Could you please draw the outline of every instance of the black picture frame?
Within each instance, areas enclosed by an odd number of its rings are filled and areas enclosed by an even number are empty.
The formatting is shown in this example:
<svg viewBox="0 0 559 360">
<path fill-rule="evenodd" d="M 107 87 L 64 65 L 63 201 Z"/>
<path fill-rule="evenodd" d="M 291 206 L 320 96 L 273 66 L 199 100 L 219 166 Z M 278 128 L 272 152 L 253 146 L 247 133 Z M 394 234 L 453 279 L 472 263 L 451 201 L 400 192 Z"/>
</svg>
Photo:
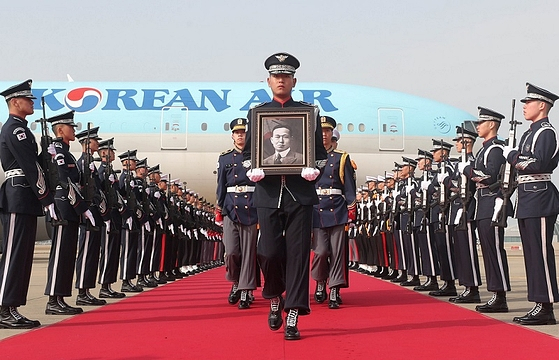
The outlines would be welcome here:
<svg viewBox="0 0 559 360">
<path fill-rule="evenodd" d="M 281 175 L 300 174 L 302 169 L 308 167 L 315 167 L 315 140 L 316 120 L 314 108 L 280 108 L 276 109 L 262 108 L 256 108 L 252 109 L 251 126 L 251 162 L 255 168 L 262 168 L 267 175 Z M 278 152 L 283 155 L 280 160 L 277 156 Z"/>
</svg>

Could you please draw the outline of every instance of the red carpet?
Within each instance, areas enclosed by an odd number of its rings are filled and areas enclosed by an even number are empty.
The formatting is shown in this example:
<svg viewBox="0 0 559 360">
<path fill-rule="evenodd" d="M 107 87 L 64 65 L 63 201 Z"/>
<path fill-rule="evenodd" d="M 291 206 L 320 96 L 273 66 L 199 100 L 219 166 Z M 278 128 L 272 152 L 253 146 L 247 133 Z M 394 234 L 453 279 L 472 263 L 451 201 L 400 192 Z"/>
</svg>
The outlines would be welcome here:
<svg viewBox="0 0 559 360">
<path fill-rule="evenodd" d="M 559 341 L 554 338 L 519 326 L 503 323 L 465 309 L 408 290 L 384 281 L 355 273 L 351 273 L 351 288 L 341 291 L 345 303 L 340 310 L 329 310 L 326 304 L 312 304 L 312 315 L 300 318 L 299 328 L 302 334 L 301 341 L 284 342 L 282 330 L 273 333 L 267 326 L 268 302 L 263 300 L 258 290 L 252 309 L 242 311 L 226 303 L 230 285 L 224 278 L 224 268 L 223 267 L 181 280 L 52 325 L 9 338 L 0 342 L 0 352 L 2 359 L 16 358 L 21 359 L 172 359 L 336 359 L 379 358 L 394 359 L 441 358 L 529 358 L 546 357 L 559 351 Z M 451 352 L 439 353 L 446 345 Z"/>
</svg>

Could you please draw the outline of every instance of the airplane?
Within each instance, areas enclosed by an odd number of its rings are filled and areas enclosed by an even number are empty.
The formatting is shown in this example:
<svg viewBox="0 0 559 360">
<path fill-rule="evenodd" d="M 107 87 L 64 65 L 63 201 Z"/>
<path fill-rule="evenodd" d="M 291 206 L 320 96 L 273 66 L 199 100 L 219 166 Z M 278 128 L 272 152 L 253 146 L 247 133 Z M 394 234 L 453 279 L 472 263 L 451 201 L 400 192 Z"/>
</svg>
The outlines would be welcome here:
<svg viewBox="0 0 559 360">
<path fill-rule="evenodd" d="M 271 100 L 271 93 L 264 82 L 196 82 L 192 83 L 170 82 L 165 83 L 69 82 L 37 82 L 33 83 L 32 90 L 37 99 L 34 104 L 35 114 L 28 116 L 29 126 L 38 139 L 42 133 L 39 124 L 33 121 L 41 117 L 43 109 L 40 98 L 44 97 L 46 117 L 50 117 L 71 110 L 75 111 L 76 132 L 85 129 L 88 123 L 100 127 L 99 133 L 102 138 L 115 137 L 116 154 L 137 148 L 139 158 L 147 157 L 149 166 L 160 164 L 163 172 L 187 182 L 187 187 L 197 192 L 211 202 L 215 201 L 216 165 L 219 154 L 232 146 L 229 124 L 232 119 L 246 116 L 249 109 L 257 104 Z M 432 139 L 443 139 L 447 141 L 454 137 L 456 126 L 468 121 L 473 121 L 477 117 L 459 109 L 431 100 L 394 91 L 365 86 L 331 83 L 309 83 L 299 82 L 293 92 L 293 99 L 317 105 L 321 114 L 330 116 L 337 120 L 340 135 L 339 148 L 348 152 L 357 165 L 357 184 L 364 182 L 365 176 L 382 174 L 403 156 L 415 157 L 419 148 L 430 149 Z M 8 116 L 7 106 L 0 106 L 0 127 Z M 70 145 L 73 153 L 78 156 L 82 148 L 76 142 Z M 21 81 L 0 81 L 1 90 Z"/>
</svg>

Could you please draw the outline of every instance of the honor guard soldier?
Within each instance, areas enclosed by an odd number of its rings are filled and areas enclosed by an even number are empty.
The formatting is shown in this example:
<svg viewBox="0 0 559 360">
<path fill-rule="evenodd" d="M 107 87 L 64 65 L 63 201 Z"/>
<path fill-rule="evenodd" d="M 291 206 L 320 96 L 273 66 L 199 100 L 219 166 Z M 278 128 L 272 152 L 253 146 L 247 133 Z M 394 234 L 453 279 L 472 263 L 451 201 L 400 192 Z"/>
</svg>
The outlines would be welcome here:
<svg viewBox="0 0 559 360">
<path fill-rule="evenodd" d="M 477 239 L 475 229 L 474 210 L 476 205 L 474 195 L 476 191 L 475 183 L 459 172 L 456 164 L 454 171 L 448 176 L 438 174 L 438 183 L 444 185 L 454 199 L 450 204 L 449 221 L 453 229 L 454 249 L 457 276 L 460 284 L 466 288 L 456 297 L 452 297 L 448 301 L 459 303 L 480 303 L 479 287 L 482 283 L 481 279 L 477 247 Z M 464 125 L 456 127 L 456 136 L 453 140 L 458 153 L 462 154 L 461 161 L 468 162 L 472 167 L 475 163 L 475 158 L 472 153 L 475 140 L 477 139 L 477 133 L 467 130 Z"/>
<path fill-rule="evenodd" d="M 374 231 L 376 218 L 376 208 L 373 199 L 376 195 L 377 178 L 372 176 L 366 176 L 366 185 L 361 188 L 361 199 L 358 205 L 358 211 L 359 215 L 357 240 L 358 246 L 361 250 L 360 257 L 360 266 L 361 272 L 367 275 L 373 275 L 375 271 L 380 272 L 380 269 L 373 270 L 373 266 L 377 255 L 376 252 L 376 247 L 372 240 L 372 236 Z"/>
<path fill-rule="evenodd" d="M 257 182 L 254 197 L 254 204 L 257 208 L 261 234 L 258 246 L 258 259 L 265 279 L 263 297 L 271 300 L 271 307 L 268 319 L 270 330 L 278 330 L 283 323 L 282 314 L 283 308 L 288 312 L 284 335 L 286 340 L 296 340 L 301 337 L 297 327 L 298 316 L 309 314 L 309 271 L 313 205 L 319 203 L 313 183 L 321 171 L 316 168 L 303 168 L 300 175 L 275 175 L 265 176 L 264 170 L 256 168 L 249 170 L 248 176 L 251 181 Z M 296 83 L 294 75 L 300 63 L 293 55 L 285 53 L 278 53 L 269 57 L 264 64 L 270 75 L 267 80 L 273 94 L 273 100 L 258 106 L 265 108 L 292 108 L 313 107 L 313 105 L 292 100 L 291 93 Z M 316 166 L 323 168 L 327 155 L 320 139 L 322 135 L 319 118 L 319 108 L 314 106 L 317 121 L 315 132 L 307 135 L 315 138 L 315 149 Z M 251 148 L 250 132 L 245 143 L 244 159 L 249 161 Z M 252 118 L 252 109 L 248 115 L 249 125 Z M 285 304 L 282 295 L 284 290 L 286 294 Z"/>
<path fill-rule="evenodd" d="M 144 287 L 158 287 L 157 281 L 148 277 L 151 271 L 150 261 L 153 250 L 153 235 L 152 230 L 155 229 L 155 221 L 160 219 L 155 217 L 155 208 L 151 202 L 150 197 L 150 190 L 147 184 L 148 164 L 147 157 L 137 162 L 135 172 L 135 185 L 134 189 L 137 193 L 137 197 L 144 216 L 140 223 L 140 229 L 137 259 L 137 272 L 138 278 L 137 285 Z"/>
<path fill-rule="evenodd" d="M 516 149 L 505 148 L 507 160 L 518 172 L 518 191 L 516 212 L 523 248 L 528 288 L 528 300 L 535 303 L 534 308 L 522 317 L 514 317 L 514 321 L 523 325 L 551 325 L 556 323 L 553 311 L 553 303 L 559 300 L 554 249 L 552 243 L 554 227 L 559 211 L 559 193 L 551 178 L 552 172 L 556 169 L 559 159 L 559 141 L 556 130 L 549 122 L 548 113 L 559 96 L 527 82 L 527 96 L 521 100 L 524 104 L 523 111 L 525 119 L 531 122 L 530 127 L 522 136 Z"/>
<path fill-rule="evenodd" d="M 395 249 L 394 251 L 395 261 L 395 275 L 390 280 L 395 283 L 400 283 L 404 281 L 407 276 L 406 255 L 404 251 L 403 234 L 403 229 L 401 226 L 401 213 L 403 210 L 404 201 L 402 201 L 403 197 L 405 194 L 405 182 L 402 178 L 402 172 L 403 165 L 398 163 L 394 162 L 394 169 L 393 167 L 395 186 L 394 184 L 393 201 L 391 212 L 392 231 Z"/>
<path fill-rule="evenodd" d="M 111 285 L 117 281 L 117 275 L 119 263 L 120 247 L 120 239 L 122 224 L 122 216 L 126 209 L 123 199 L 119 192 L 117 173 L 113 168 L 112 163 L 115 158 L 114 138 L 99 142 L 98 154 L 101 159 L 101 164 L 98 170 L 98 175 L 101 182 L 101 189 L 105 194 L 107 201 L 108 217 L 104 219 L 104 225 L 101 235 L 101 243 L 99 267 L 99 283 L 101 287 L 99 294 L 99 298 L 123 298 L 126 294 L 112 290 Z"/>
<path fill-rule="evenodd" d="M 433 234 L 435 239 L 437 255 L 440 271 L 440 278 L 444 283 L 440 289 L 430 292 L 429 295 L 434 296 L 456 296 L 457 294 L 455 283 L 456 277 L 456 268 L 454 256 L 454 242 L 452 236 L 452 232 L 448 224 L 449 194 L 445 186 L 438 182 L 439 175 L 443 179 L 454 171 L 450 164 L 449 155 L 453 145 L 442 140 L 438 140 L 433 139 L 433 161 L 438 163 L 438 168 L 437 172 L 432 174 L 433 176 L 431 183 L 432 187 L 428 187 L 430 192 L 433 186 L 433 194 L 431 204 L 431 217 L 430 224 L 433 228 Z"/>
<path fill-rule="evenodd" d="M 216 195 L 217 199 L 216 220 L 223 223 L 223 241 L 225 249 L 226 279 L 233 283 L 227 302 L 233 305 L 239 301 L 238 309 L 248 309 L 250 305 L 250 295 L 257 286 L 256 279 L 259 274 L 257 270 L 256 252 L 257 234 L 257 213 L 252 200 L 255 186 L 246 176 L 246 171 L 242 165 L 243 160 L 242 151 L 244 147 L 246 138 L 246 119 L 240 118 L 231 121 L 230 126 L 234 147 L 222 153 L 219 157 L 217 165 L 217 186 Z"/>
<path fill-rule="evenodd" d="M 139 203 L 135 188 L 136 184 L 133 172 L 136 168 L 136 163 L 138 160 L 136 156 L 137 150 L 131 150 L 119 155 L 123 168 L 119 181 L 119 189 L 126 203 L 126 210 L 123 214 L 123 227 L 121 231 L 121 247 L 120 270 L 120 276 L 122 280 L 121 292 L 139 292 L 144 291 L 142 287 L 131 283 L 136 276 L 138 243 L 138 239 L 140 228 L 140 221 L 144 216 Z"/>
<path fill-rule="evenodd" d="M 419 275 L 421 271 L 420 266 L 419 249 L 415 232 L 415 221 L 416 215 L 415 196 L 417 183 L 414 177 L 415 170 L 417 166 L 417 161 L 407 157 L 402 157 L 403 164 L 400 174 L 401 179 L 405 182 L 404 193 L 401 198 L 400 203 L 403 208 L 401 214 L 401 226 L 403 230 L 402 234 L 404 247 L 404 252 L 406 259 L 406 267 L 407 271 L 402 273 L 402 279 L 397 278 L 402 286 L 419 286 L 420 282 Z M 409 274 L 412 278 L 408 279 Z"/>
<path fill-rule="evenodd" d="M 0 158 L 5 175 L 5 179 L 0 189 L 0 213 L 3 230 L 3 250 L 0 260 L 0 328 L 13 329 L 26 329 L 41 326 L 39 321 L 29 319 L 19 313 L 17 307 L 25 305 L 30 281 L 37 224 L 37 217 L 43 215 L 43 206 L 55 218 L 53 190 L 49 191 L 43 170 L 40 165 L 35 138 L 27 125 L 26 116 L 33 114 L 34 97 L 31 91 L 32 80 L 28 80 L 0 92 L 7 102 L 9 117 L 0 130 Z"/>
<path fill-rule="evenodd" d="M 79 188 L 80 181 L 82 174 L 73 155 L 69 151 L 71 141 L 75 141 L 75 134 L 74 111 L 46 119 L 51 123 L 53 132 L 57 139 L 49 151 L 53 156 L 58 168 L 58 175 L 60 183 L 56 188 L 55 203 L 62 219 L 67 221 L 67 225 L 54 226 L 52 242 L 49 258 L 47 281 L 45 292 L 49 297 L 45 312 L 49 315 L 72 315 L 82 313 L 82 309 L 69 306 L 63 298 L 72 295 L 72 282 L 76 257 L 79 223 L 87 221 L 89 226 L 96 227 L 96 222 L 92 213 Z"/>
<path fill-rule="evenodd" d="M 76 261 L 76 282 L 75 286 L 78 290 L 78 295 L 76 301 L 76 305 L 81 306 L 97 306 L 106 304 L 105 300 L 95 298 L 88 290 L 95 287 L 96 278 L 99 262 L 99 258 L 101 242 L 101 228 L 92 229 L 87 222 L 82 222 L 79 227 L 78 249 L 78 253 Z M 99 127 L 87 129 L 77 134 L 76 138 L 80 143 L 82 147 L 82 156 L 78 159 L 77 164 L 82 174 L 81 181 L 82 188 L 81 189 L 87 204 L 94 217 L 97 224 L 103 224 L 103 217 L 109 215 L 107 207 L 107 201 L 104 193 L 100 191 L 101 183 L 97 169 L 94 163 L 93 154 L 98 151 L 100 137 L 98 135 Z"/>
<path fill-rule="evenodd" d="M 162 248 L 162 236 L 165 228 L 163 222 L 168 216 L 168 214 L 163 197 L 164 193 L 160 188 L 161 176 L 160 165 L 158 164 L 149 168 L 147 174 L 149 178 L 148 193 L 150 201 L 153 206 L 154 215 L 152 219 L 155 223 L 152 230 L 153 246 L 150 253 L 149 266 L 150 274 L 145 278 L 149 282 L 154 282 L 158 284 L 164 284 L 167 282 L 160 279 L 156 274 L 160 268 L 160 263 Z"/>
<path fill-rule="evenodd" d="M 503 155 L 503 142 L 497 139 L 497 133 L 504 115 L 483 107 L 478 107 L 479 113 L 477 124 L 477 134 L 484 139 L 483 145 L 476 155 L 476 160 L 473 166 L 468 162 L 462 162 L 458 164 L 460 172 L 476 183 L 476 202 L 475 217 L 483 255 L 488 291 L 495 293 L 486 304 L 476 306 L 476 311 L 488 313 L 509 312 L 506 300 L 506 292 L 510 290 L 510 284 L 508 264 L 504 243 L 504 228 L 491 226 L 496 199 L 500 197 L 498 188 L 494 187 L 498 180 L 500 168 L 505 162 Z"/>
<path fill-rule="evenodd" d="M 419 148 L 417 157 L 418 167 L 422 172 L 422 176 L 415 194 L 418 201 L 417 208 L 414 214 L 414 230 L 420 254 L 421 272 L 427 278 L 424 283 L 414 287 L 415 291 L 435 291 L 439 289 L 436 277 L 440 274 L 440 268 L 437 250 L 437 245 L 434 233 L 434 216 L 432 215 L 431 206 L 434 190 L 432 186 L 432 165 L 434 158 L 433 153 L 441 147 L 439 146 L 430 152 Z"/>
<path fill-rule="evenodd" d="M 340 288 L 348 287 L 348 265 L 347 258 L 348 246 L 345 227 L 348 222 L 356 222 L 356 205 L 355 196 L 356 190 L 355 173 L 350 160 L 349 154 L 341 150 L 334 149 L 331 139 L 336 125 L 336 120 L 328 116 L 321 116 L 322 142 L 328 154 L 327 161 L 324 170 L 316 181 L 315 186 L 320 204 L 314 205 L 313 218 L 313 230 L 312 247 L 314 254 L 311 270 L 311 276 L 316 282 L 315 301 L 322 303 L 326 298 L 325 288 L 326 284 L 330 288 L 329 301 L 328 305 L 330 309 L 338 309 L 341 303 L 341 298 L 339 292 Z"/>
</svg>

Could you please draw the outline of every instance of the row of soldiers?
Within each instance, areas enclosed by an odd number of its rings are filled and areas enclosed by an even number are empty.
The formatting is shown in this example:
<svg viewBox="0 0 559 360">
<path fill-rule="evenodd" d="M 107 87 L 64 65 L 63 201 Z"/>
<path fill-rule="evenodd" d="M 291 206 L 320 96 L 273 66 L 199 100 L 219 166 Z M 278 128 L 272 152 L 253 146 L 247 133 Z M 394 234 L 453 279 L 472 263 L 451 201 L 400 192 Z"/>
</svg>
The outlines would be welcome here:
<svg viewBox="0 0 559 360">
<path fill-rule="evenodd" d="M 135 149 L 119 155 L 123 170 L 119 171 L 112 168 L 116 150 L 113 138 L 103 141 L 98 134 L 99 128 L 93 128 L 88 124 L 87 129 L 77 134 L 73 111 L 48 118 L 43 113 L 41 147 L 43 152 L 38 156 L 35 137 L 28 128 L 26 116 L 33 114 L 32 80 L 27 80 L 0 93 L 7 100 L 10 116 L 0 133 L 0 157 L 6 178 L 0 192 L 0 204 L 4 237 L 2 257 L 0 261 L 0 327 L 11 329 L 33 328 L 40 325 L 39 321 L 29 319 L 19 313 L 18 307 L 25 305 L 30 278 L 38 216 L 46 212 L 46 219 L 52 231 L 52 240 L 45 293 L 48 297 L 45 313 L 53 315 L 72 315 L 82 313 L 82 308 L 69 305 L 63 298 L 72 295 L 72 281 L 75 273 L 75 286 L 78 290 L 76 306 L 98 306 L 107 303 L 102 298 L 123 298 L 126 292 L 142 292 L 144 287 L 152 287 L 220 265 L 223 253 L 221 242 L 221 228 L 215 224 L 213 207 L 193 191 L 184 188 L 179 179 L 170 180 L 168 175 L 162 175 L 159 166 L 148 167 L 147 159 L 138 160 Z M 81 157 L 77 160 L 70 152 L 70 143 L 77 139 L 82 147 Z M 116 282 L 119 266 L 122 283 L 121 293 L 112 289 L 110 285 Z M 98 299 L 89 290 L 96 287 L 96 281 L 101 285 Z M 54 138 L 49 137 L 47 123 L 52 127 Z"/>
<path fill-rule="evenodd" d="M 558 298 L 555 259 L 552 243 L 553 229 L 559 210 L 559 193 L 551 181 L 551 175 L 559 160 L 559 145 L 555 129 L 550 125 L 547 115 L 558 96 L 546 90 L 527 83 L 527 96 L 523 99 L 525 119 L 533 123 L 516 145 L 516 127 L 519 123 L 514 120 L 514 107 L 507 141 L 498 139 L 497 134 L 505 115 L 480 106 L 475 132 L 464 125 L 456 127 L 456 136 L 453 141 L 460 158 L 449 158 L 453 144 L 434 138 L 431 151 L 419 149 L 416 159 L 405 157 L 389 172 L 377 177 L 367 177 L 367 183 L 357 195 L 357 222 L 349 229 L 351 264 L 355 270 L 410 287 L 417 291 L 427 291 L 432 296 L 447 296 L 452 303 L 481 303 L 479 288 L 482 284 L 477 248 L 477 237 L 481 246 L 487 289 L 494 294 L 486 303 L 476 306 L 476 311 L 484 313 L 498 313 L 509 312 L 505 294 L 511 290 L 508 264 L 504 243 L 504 229 L 507 225 L 507 218 L 513 215 L 517 218 L 524 252 L 528 286 L 528 300 L 536 304 L 526 315 L 513 318 L 514 322 L 524 325 L 548 325 L 556 323 L 552 305 Z M 479 135 L 484 141 L 477 154 L 473 156 L 473 146 Z M 513 212 L 511 196 L 517 187 L 516 205 Z M 457 294 L 456 281 L 465 288 L 461 293 Z M 437 277 L 444 282 L 440 288 Z M 421 283 L 420 275 L 425 276 L 425 281 Z"/>
</svg>

